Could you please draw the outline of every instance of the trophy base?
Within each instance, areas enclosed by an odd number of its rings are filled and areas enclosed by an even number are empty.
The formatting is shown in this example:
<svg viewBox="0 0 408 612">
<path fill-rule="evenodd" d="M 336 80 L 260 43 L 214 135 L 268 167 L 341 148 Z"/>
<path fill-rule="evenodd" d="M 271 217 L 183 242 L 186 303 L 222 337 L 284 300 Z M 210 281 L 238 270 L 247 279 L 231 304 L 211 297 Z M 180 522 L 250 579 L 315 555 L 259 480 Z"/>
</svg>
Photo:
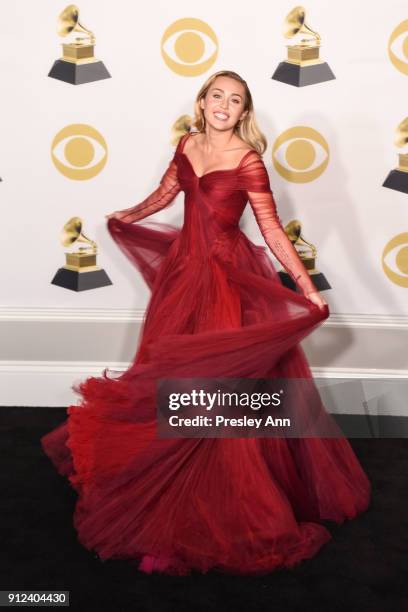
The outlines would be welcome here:
<svg viewBox="0 0 408 612">
<path fill-rule="evenodd" d="M 408 173 L 397 169 L 393 169 L 395 170 L 391 170 L 387 177 L 382 186 L 404 193 L 408 193 Z"/>
<path fill-rule="evenodd" d="M 287 61 L 282 61 L 279 64 L 271 78 L 278 81 L 297 87 L 301 87 L 328 81 L 336 78 L 326 62 L 305 66 L 301 66 Z"/>
<path fill-rule="evenodd" d="M 56 273 L 51 283 L 58 286 L 78 292 L 97 288 L 112 285 L 111 281 L 106 273 L 103 269 L 81 272 L 80 272 L 61 267 Z"/>
<path fill-rule="evenodd" d="M 48 75 L 49 77 L 75 85 L 83 84 L 100 80 L 111 78 L 111 76 L 102 61 L 97 61 L 88 63 L 78 64 L 60 59 L 57 59 L 54 63 Z"/>
<path fill-rule="evenodd" d="M 331 287 L 323 273 L 319 272 L 310 275 L 311 280 L 315 286 L 317 291 L 322 291 L 326 290 L 331 289 Z M 278 274 L 283 285 L 288 288 L 293 290 L 298 293 L 301 293 L 298 287 L 291 277 L 288 273 L 283 271 L 279 271 Z"/>
</svg>

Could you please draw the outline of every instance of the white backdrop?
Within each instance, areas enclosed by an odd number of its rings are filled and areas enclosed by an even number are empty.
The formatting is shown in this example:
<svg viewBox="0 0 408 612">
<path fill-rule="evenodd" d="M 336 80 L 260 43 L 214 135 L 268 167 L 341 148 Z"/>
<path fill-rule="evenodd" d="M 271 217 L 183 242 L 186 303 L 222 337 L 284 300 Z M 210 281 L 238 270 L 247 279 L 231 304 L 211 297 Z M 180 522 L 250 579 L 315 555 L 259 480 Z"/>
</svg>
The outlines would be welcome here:
<svg viewBox="0 0 408 612">
<path fill-rule="evenodd" d="M 109 308 L 145 308 L 149 293 L 139 275 L 109 237 L 103 214 L 137 203 L 155 189 L 171 157 L 170 126 L 183 113 L 192 114 L 194 97 L 204 80 L 216 70 L 233 69 L 246 78 L 253 95 L 258 122 L 269 142 L 264 157 L 283 224 L 296 217 L 302 220 L 305 239 L 318 246 L 317 266 L 327 277 L 333 289 L 324 293 L 332 313 L 408 315 L 407 289 L 393 284 L 382 271 L 381 256 L 385 245 L 394 235 L 407 231 L 408 196 L 381 186 L 388 172 L 397 165 L 397 151 L 393 143 L 395 126 L 408 114 L 406 103 L 407 79 L 388 59 L 387 46 L 391 31 L 408 16 L 405 1 L 344 3 L 312 0 L 306 4 L 308 25 L 322 35 L 321 57 L 328 62 L 337 80 L 298 89 L 270 79 L 278 63 L 285 58 L 287 41 L 282 36 L 282 21 L 295 4 L 281 1 L 191 3 L 183 0 L 157 0 L 146 4 L 100 0 L 80 0 L 80 21 L 96 35 L 95 55 L 103 60 L 113 78 L 77 87 L 46 77 L 55 59 L 61 56 L 61 40 L 56 33 L 56 18 L 66 3 L 44 0 L 39 3 L 15 0 L 2 4 L 0 148 L 0 195 L 2 222 L 1 255 L 1 305 L 6 307 Z M 196 17 L 211 25 L 219 41 L 218 58 L 208 72 L 196 77 L 183 77 L 168 69 L 161 55 L 160 42 L 164 31 L 173 21 L 185 17 Z M 84 218 L 84 232 L 99 244 L 98 262 L 111 277 L 114 286 L 76 293 L 49 284 L 57 269 L 64 263 L 64 249 L 59 242 L 60 229 L 75 214 Z M 328 169 L 314 182 L 299 184 L 288 182 L 275 171 L 271 159 L 271 146 L 280 133 L 294 125 L 307 125 L 322 133 L 331 150 Z M 108 144 L 108 161 L 103 171 L 91 180 L 74 182 L 58 172 L 51 161 L 50 146 L 56 132 L 70 123 L 88 123 L 101 132 Z M 183 198 L 181 193 L 175 205 L 149 218 L 181 225 L 183 220 Z M 264 244 L 248 203 L 240 226 L 254 242 Z"/>
</svg>

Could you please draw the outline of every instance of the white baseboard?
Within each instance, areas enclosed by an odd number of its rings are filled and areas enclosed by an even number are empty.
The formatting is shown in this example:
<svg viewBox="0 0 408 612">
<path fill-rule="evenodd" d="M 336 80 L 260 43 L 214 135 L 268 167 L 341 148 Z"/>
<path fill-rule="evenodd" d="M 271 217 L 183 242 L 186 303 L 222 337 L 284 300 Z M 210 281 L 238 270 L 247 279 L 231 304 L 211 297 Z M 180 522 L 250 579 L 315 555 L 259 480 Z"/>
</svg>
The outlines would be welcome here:
<svg viewBox="0 0 408 612">
<path fill-rule="evenodd" d="M 0 363 L 0 406 L 27 406 L 50 407 L 62 407 L 77 403 L 78 397 L 72 390 L 72 384 L 91 376 L 100 376 L 107 364 L 98 362 L 91 363 L 81 362 L 57 362 L 33 361 L 29 362 L 17 361 L 4 362 Z M 129 366 L 123 363 L 110 363 L 109 367 L 116 370 L 123 371 Z"/>
<path fill-rule="evenodd" d="M 0 406 L 65 407 L 78 402 L 78 397 L 71 388 L 73 383 L 81 381 L 90 376 L 99 376 L 106 366 L 117 371 L 124 371 L 129 367 L 130 363 L 72 362 L 4 362 L 0 363 Z M 398 381 L 408 381 L 408 371 L 376 370 L 362 370 L 339 368 L 311 368 L 314 377 L 325 379 L 356 379 L 361 380 L 363 385 L 368 383 L 372 386 L 376 380 L 379 386 L 375 393 L 380 394 L 382 379 L 392 379 Z M 381 412 L 375 413 L 396 416 L 408 416 L 408 407 L 399 400 L 395 405 L 382 404 Z M 346 400 L 343 405 L 339 404 L 334 412 L 350 414 L 364 414 L 364 406 L 359 402 L 354 403 Z M 369 397 L 370 391 L 366 388 L 366 392 Z"/>
<path fill-rule="evenodd" d="M 76 308 L 21 306 L 0 306 L 0 321 L 75 321 L 79 322 L 86 321 L 142 322 L 144 314 L 144 309 L 118 308 Z M 330 312 L 330 318 L 324 322 L 324 326 L 335 327 L 361 328 L 361 327 L 377 329 L 383 328 L 403 330 L 408 331 L 408 315 L 376 314 L 354 313 L 353 314 Z"/>
</svg>

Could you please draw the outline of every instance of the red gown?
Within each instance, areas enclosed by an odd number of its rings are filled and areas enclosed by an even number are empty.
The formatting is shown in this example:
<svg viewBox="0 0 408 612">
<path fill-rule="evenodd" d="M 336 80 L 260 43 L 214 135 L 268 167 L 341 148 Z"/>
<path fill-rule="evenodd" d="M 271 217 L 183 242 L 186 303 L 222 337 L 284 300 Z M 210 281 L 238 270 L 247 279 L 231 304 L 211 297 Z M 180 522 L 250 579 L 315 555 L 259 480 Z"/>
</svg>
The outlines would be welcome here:
<svg viewBox="0 0 408 612">
<path fill-rule="evenodd" d="M 320 521 L 331 520 L 340 523 L 366 510 L 370 499 L 370 483 L 345 436 L 322 438 L 161 438 L 156 435 L 155 380 L 170 377 L 313 378 L 299 342 L 330 316 L 327 305 L 322 310 L 304 296 L 316 289 L 280 223 L 263 158 L 254 150 L 247 151 L 236 168 L 215 170 L 198 177 L 183 149 L 188 133 L 180 142 L 158 188 L 145 200 L 131 209 L 125 222 L 112 218 L 107 223 L 112 237 L 142 275 L 151 291 L 134 361 L 127 372 L 88 378 L 72 388 L 82 396 L 79 405 L 70 405 L 65 422 L 41 438 L 42 447 L 60 473 L 68 478 L 78 495 L 73 521 L 82 545 L 98 554 L 100 559 L 136 559 L 140 570 L 180 574 L 213 570 L 237 574 L 262 574 L 280 567 L 288 567 L 313 556 L 332 535 Z M 266 243 L 300 288 L 299 294 L 283 286 L 264 246 L 254 245 L 239 228 L 239 220 L 249 200 Z M 184 222 L 181 228 L 158 222 L 133 223 L 171 204 L 180 190 L 185 192 Z"/>
</svg>

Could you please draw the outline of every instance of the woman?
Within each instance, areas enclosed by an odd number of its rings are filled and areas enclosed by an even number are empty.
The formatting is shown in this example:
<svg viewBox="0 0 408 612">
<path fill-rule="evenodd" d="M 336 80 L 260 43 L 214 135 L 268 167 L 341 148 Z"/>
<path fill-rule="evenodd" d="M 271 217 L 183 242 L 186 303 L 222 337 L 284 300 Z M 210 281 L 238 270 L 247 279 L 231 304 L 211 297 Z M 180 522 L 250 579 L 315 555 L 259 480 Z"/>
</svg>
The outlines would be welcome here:
<svg viewBox="0 0 408 612">
<path fill-rule="evenodd" d="M 82 396 L 81 405 L 68 407 L 68 420 L 42 438 L 43 448 L 61 474 L 66 475 L 79 494 L 74 521 L 82 545 L 97 552 L 100 558 L 135 558 L 141 571 L 180 574 L 211 569 L 238 574 L 265 573 L 312 557 L 331 536 L 322 521 L 344 522 L 365 510 L 370 502 L 370 483 L 344 436 L 321 438 L 159 438 L 156 432 L 155 382 L 160 378 L 220 377 L 237 378 L 288 378 L 313 379 L 299 342 L 329 316 L 328 306 L 315 288 L 296 251 L 282 228 L 261 156 L 267 145 L 256 124 L 251 94 L 245 81 L 233 71 L 220 71 L 209 78 L 198 93 L 195 106 L 194 132 L 184 134 L 157 189 L 140 204 L 108 215 L 108 227 L 112 237 L 140 271 L 152 292 L 132 367 L 119 376 L 90 377 L 74 388 Z M 300 289 L 299 294 L 283 286 L 265 248 L 250 242 L 237 224 L 249 200 L 265 241 Z M 185 193 L 184 223 L 181 229 L 162 223 L 134 223 L 171 204 L 182 189 Z M 308 404 L 296 406 L 299 417 L 307 416 Z M 331 415 L 324 414 L 327 423 L 333 422 Z"/>
</svg>

